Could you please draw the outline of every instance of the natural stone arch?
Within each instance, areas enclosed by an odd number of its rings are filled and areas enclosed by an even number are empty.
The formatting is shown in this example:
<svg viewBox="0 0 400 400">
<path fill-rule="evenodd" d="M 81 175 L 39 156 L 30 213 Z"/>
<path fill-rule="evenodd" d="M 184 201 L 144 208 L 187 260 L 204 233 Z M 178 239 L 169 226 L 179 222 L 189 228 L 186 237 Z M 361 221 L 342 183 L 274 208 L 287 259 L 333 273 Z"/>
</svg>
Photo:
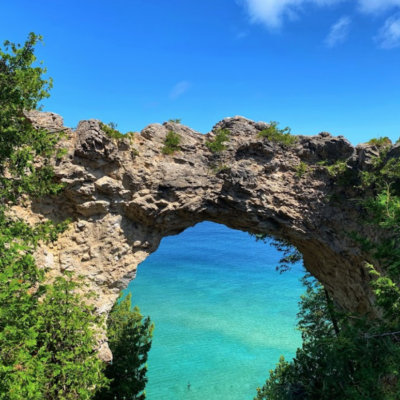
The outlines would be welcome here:
<svg viewBox="0 0 400 400">
<path fill-rule="evenodd" d="M 256 134 L 268 125 L 263 122 L 256 123 L 242 117 L 226 118 L 217 124 L 211 133 L 203 135 L 185 126 L 171 122 L 150 125 L 140 132 L 118 141 L 107 136 L 97 120 L 81 121 L 76 130 L 67 130 L 67 138 L 62 145 L 68 147 L 68 155 L 55 163 L 56 177 L 67 185 L 62 196 L 45 198 L 31 204 L 16 207 L 16 213 L 28 220 L 35 221 L 48 218 L 55 220 L 72 219 L 71 228 L 61 236 L 55 245 L 42 246 L 37 253 L 39 264 L 49 267 L 54 275 L 65 269 L 87 276 L 91 288 L 99 294 L 97 305 L 100 312 L 108 312 L 120 292 L 135 277 L 137 265 L 156 249 L 163 237 L 176 234 L 197 223 L 206 220 L 223 224 L 230 228 L 257 233 L 268 233 L 287 240 L 302 252 L 306 269 L 322 282 L 334 298 L 344 309 L 364 312 L 369 309 L 372 298 L 363 264 L 369 258 L 346 233 L 353 231 L 369 237 L 376 234 L 360 223 L 360 210 L 356 202 L 348 200 L 345 187 L 338 194 L 332 179 L 318 162 L 344 160 L 354 169 L 368 168 L 370 158 L 378 149 L 365 145 L 354 147 L 343 137 L 334 137 L 324 132 L 316 136 L 300 136 L 297 145 L 289 147 L 267 141 Z M 220 154 L 212 154 L 205 144 L 221 128 L 228 128 L 231 134 L 227 149 Z M 64 129 L 62 118 L 54 113 L 30 113 L 31 122 L 53 130 Z M 161 153 L 169 129 L 181 135 L 181 150 L 170 157 Z M 297 172 L 300 161 L 308 164 L 308 171 L 299 179 Z M 343 199 L 339 202 L 331 202 L 327 199 L 334 192 Z"/>
</svg>

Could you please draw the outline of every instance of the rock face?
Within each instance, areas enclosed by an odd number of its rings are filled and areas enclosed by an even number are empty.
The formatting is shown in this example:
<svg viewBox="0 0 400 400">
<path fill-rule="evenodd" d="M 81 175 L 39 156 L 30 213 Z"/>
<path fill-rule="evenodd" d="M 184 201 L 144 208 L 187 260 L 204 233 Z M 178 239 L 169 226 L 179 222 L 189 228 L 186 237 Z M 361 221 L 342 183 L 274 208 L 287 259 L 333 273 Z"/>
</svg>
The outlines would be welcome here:
<svg viewBox="0 0 400 400">
<path fill-rule="evenodd" d="M 332 179 L 318 162 L 345 160 L 352 169 L 368 169 L 371 157 L 379 150 L 365 145 L 355 148 L 343 137 L 334 137 L 324 131 L 316 136 L 300 136 L 297 144 L 290 147 L 270 142 L 256 134 L 268 125 L 262 122 L 257 123 L 241 117 L 225 118 L 217 124 L 210 133 L 203 135 L 177 123 L 151 124 L 140 133 L 131 134 L 128 138 L 116 141 L 101 130 L 100 120 L 81 121 L 75 131 L 67 130 L 67 137 L 61 145 L 68 148 L 68 155 L 54 164 L 57 178 L 66 184 L 66 189 L 60 197 L 48 197 L 28 205 L 16 207 L 17 214 L 32 222 L 47 219 L 58 221 L 70 218 L 72 222 L 69 230 L 61 236 L 55 245 L 43 246 L 37 252 L 38 263 L 50 268 L 53 276 L 67 269 L 86 276 L 92 290 L 98 293 L 97 305 L 99 312 L 108 312 L 119 294 L 135 276 L 137 267 L 148 255 L 157 249 L 163 237 L 176 234 L 202 221 L 213 221 L 235 229 L 257 233 L 268 233 L 287 240 L 302 252 L 306 268 L 325 285 L 333 297 L 344 309 L 364 312 L 369 309 L 372 298 L 363 264 L 369 258 L 346 233 L 354 231 L 372 238 L 376 234 L 360 223 L 360 210 L 356 202 L 348 200 L 346 189 L 336 190 Z M 30 113 L 29 117 L 33 123 L 55 130 L 64 129 L 62 118 L 52 113 Z M 220 154 L 212 154 L 205 144 L 223 127 L 231 131 L 227 149 Z M 170 129 L 181 136 L 181 150 L 170 156 L 161 154 L 165 138 Z M 308 165 L 303 176 L 299 173 L 300 161 Z M 333 192 L 343 200 L 335 202 L 329 200 Z M 104 359 L 110 356 L 104 348 Z"/>
</svg>

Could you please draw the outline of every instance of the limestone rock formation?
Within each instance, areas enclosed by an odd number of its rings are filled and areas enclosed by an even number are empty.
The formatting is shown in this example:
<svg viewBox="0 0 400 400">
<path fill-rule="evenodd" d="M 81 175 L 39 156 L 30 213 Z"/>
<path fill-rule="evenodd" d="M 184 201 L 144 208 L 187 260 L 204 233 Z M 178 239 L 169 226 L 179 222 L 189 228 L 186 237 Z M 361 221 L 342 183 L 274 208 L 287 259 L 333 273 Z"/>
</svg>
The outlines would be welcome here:
<svg viewBox="0 0 400 400">
<path fill-rule="evenodd" d="M 365 145 L 354 147 L 342 136 L 334 137 L 325 131 L 315 136 L 299 136 L 297 144 L 290 147 L 268 141 L 256 134 L 269 125 L 263 122 L 257 123 L 242 117 L 225 118 L 216 125 L 210 133 L 203 135 L 185 126 L 171 122 L 150 125 L 141 132 L 119 140 L 110 138 L 102 129 L 99 120 L 81 121 L 76 130 L 66 130 L 68 137 L 59 145 L 68 148 L 68 155 L 54 163 L 57 178 L 67 186 L 62 196 L 45 198 L 32 203 L 18 206 L 15 210 L 18 215 L 32 222 L 47 219 L 58 221 L 70 218 L 72 222 L 68 231 L 61 236 L 55 245 L 43 246 L 36 252 L 39 264 L 50 268 L 54 276 L 65 269 L 86 276 L 91 288 L 98 294 L 97 305 L 99 312 L 108 312 L 119 294 L 135 276 L 137 267 L 148 255 L 157 249 L 163 237 L 177 234 L 202 221 L 213 221 L 235 229 L 257 233 L 268 233 L 287 240 L 302 252 L 306 268 L 324 284 L 337 302 L 345 309 L 363 312 L 369 309 L 372 298 L 363 264 L 369 258 L 346 233 L 354 231 L 372 238 L 377 233 L 360 223 L 360 210 L 358 204 L 350 199 L 346 188 L 337 189 L 334 181 L 317 162 L 346 160 L 349 169 L 369 169 L 371 157 L 378 152 L 377 148 Z M 29 118 L 33 123 L 54 130 L 64 129 L 62 118 L 56 114 L 31 112 Z M 218 129 L 228 128 L 231 133 L 226 150 L 219 154 L 211 153 L 205 143 L 213 138 Z M 181 150 L 170 156 L 161 154 L 165 138 L 170 129 L 181 136 Z M 298 169 L 300 162 L 307 163 L 307 170 L 303 176 L 299 176 Z M 331 201 L 333 192 L 343 201 Z M 103 359 L 110 357 L 105 346 Z M 391 151 L 398 157 L 398 147 Z"/>
</svg>

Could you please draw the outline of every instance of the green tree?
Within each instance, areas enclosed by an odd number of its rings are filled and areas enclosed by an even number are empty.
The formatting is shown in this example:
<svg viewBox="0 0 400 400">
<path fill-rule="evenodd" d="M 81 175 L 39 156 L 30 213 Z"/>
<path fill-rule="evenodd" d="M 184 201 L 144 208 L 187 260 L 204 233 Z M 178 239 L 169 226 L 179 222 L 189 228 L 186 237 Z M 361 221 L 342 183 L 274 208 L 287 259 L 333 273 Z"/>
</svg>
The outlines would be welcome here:
<svg viewBox="0 0 400 400">
<path fill-rule="evenodd" d="M 93 329 L 101 322 L 89 305 L 87 296 L 78 294 L 83 284 L 67 274 L 56 279 L 53 285 L 45 285 L 45 271 L 36 265 L 33 254 L 39 242 L 55 241 L 59 233 L 68 228 L 68 221 L 58 224 L 48 222 L 30 226 L 10 213 L 10 206 L 28 196 L 33 197 L 59 193 L 63 186 L 55 181 L 50 159 L 56 155 L 57 144 L 62 132 L 50 132 L 34 127 L 26 116 L 26 111 L 38 108 L 40 101 L 48 97 L 52 82 L 41 77 L 47 71 L 41 67 L 32 65 L 36 60 L 34 53 L 35 45 L 41 41 L 41 37 L 31 33 L 23 46 L 8 42 L 4 43 L 5 51 L 0 49 L 0 291 L 0 399 L 8 400 L 31 399 L 88 399 L 108 382 L 102 372 L 104 366 L 93 350 L 97 342 Z"/>
<path fill-rule="evenodd" d="M 61 190 L 62 186 L 53 181 L 54 173 L 49 161 L 62 132 L 49 132 L 43 129 L 36 129 L 25 116 L 25 112 L 38 108 L 40 101 L 48 97 L 52 84 L 52 79 L 46 80 L 41 77 L 46 73 L 46 69 L 39 66 L 33 67 L 32 65 L 36 60 L 34 53 L 35 45 L 43 39 L 32 32 L 23 46 L 17 45 L 8 41 L 4 42 L 5 52 L 0 48 L 0 183 L 0 196 L 3 204 L 7 201 L 17 201 L 22 194 L 28 194 L 32 196 L 42 196 L 46 194 L 54 194 Z M 41 156 L 41 162 L 39 166 L 34 163 Z"/>
<path fill-rule="evenodd" d="M 107 333 L 110 348 L 113 354 L 113 360 L 112 364 L 108 365 L 105 372 L 107 377 L 112 380 L 108 390 L 104 390 L 95 398 L 99 400 L 114 399 L 115 395 L 119 400 L 125 397 L 128 399 L 145 400 L 146 396 L 144 391 L 147 381 L 147 367 L 146 363 L 151 345 L 154 326 L 149 317 L 143 319 L 138 306 L 132 309 L 130 293 L 123 300 L 115 304 L 109 316 Z"/>
<path fill-rule="evenodd" d="M 371 224 L 381 231 L 383 239 L 379 241 L 372 241 L 354 236 L 360 243 L 364 251 L 368 251 L 376 261 L 380 272 L 371 265 L 364 265 L 371 278 L 371 285 L 376 297 L 375 304 L 376 312 L 369 316 L 339 312 L 321 284 L 308 280 L 303 281 L 307 290 L 300 303 L 298 328 L 302 333 L 303 343 L 292 362 L 287 362 L 282 358 L 274 371 L 270 371 L 270 376 L 265 385 L 257 390 L 257 400 L 273 399 L 316 399 L 387 400 L 400 399 L 400 291 L 399 287 L 400 257 L 400 162 L 397 157 L 388 158 L 388 147 L 383 147 L 381 155 L 374 160 L 372 171 L 360 172 L 360 206 L 364 207 L 366 218 L 364 223 Z"/>
<path fill-rule="evenodd" d="M 98 358 L 94 349 L 97 342 L 94 328 L 103 322 L 94 312 L 93 307 L 89 306 L 90 295 L 79 295 L 75 291 L 82 288 L 82 283 L 66 273 L 64 277 L 58 277 L 52 285 L 42 286 L 35 292 L 35 287 L 29 286 L 25 280 L 12 285 L 15 293 L 17 288 L 19 297 L 15 300 L 10 299 L 10 290 L 1 291 L 3 296 L 8 298 L 6 302 L 1 302 L 0 310 L 3 323 L 0 332 L 0 398 L 9 400 L 26 399 L 91 399 L 96 391 L 108 383 L 103 373 L 104 363 Z M 36 269 L 32 261 L 30 270 Z M 25 264 L 25 274 L 28 269 Z"/>
<path fill-rule="evenodd" d="M 302 333 L 303 345 L 297 351 L 294 359 L 289 363 L 282 357 L 263 387 L 257 389 L 256 400 L 328 400 L 343 399 L 360 400 L 364 399 L 379 400 L 392 400 L 400 397 L 400 386 L 398 380 L 398 368 L 400 360 L 400 349 L 396 337 L 389 333 L 391 326 L 382 319 L 378 322 L 364 317 L 342 313 L 337 311 L 322 285 L 308 277 L 303 280 L 307 292 L 301 297 L 298 328 Z M 387 293 L 383 293 L 382 288 L 391 292 L 391 304 L 399 303 L 399 293 L 394 290 L 392 284 L 385 279 L 379 278 L 376 284 L 381 288 L 380 299 L 388 299 Z"/>
</svg>

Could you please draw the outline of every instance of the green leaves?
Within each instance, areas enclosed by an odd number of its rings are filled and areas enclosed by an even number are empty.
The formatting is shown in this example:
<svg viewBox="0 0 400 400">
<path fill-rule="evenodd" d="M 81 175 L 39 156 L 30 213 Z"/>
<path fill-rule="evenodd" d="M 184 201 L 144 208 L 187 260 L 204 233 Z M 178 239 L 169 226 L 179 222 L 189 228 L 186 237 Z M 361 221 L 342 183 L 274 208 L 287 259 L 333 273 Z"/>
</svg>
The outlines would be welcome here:
<svg viewBox="0 0 400 400">
<path fill-rule="evenodd" d="M 294 146 L 298 141 L 298 137 L 291 135 L 291 130 L 288 126 L 283 129 L 278 128 L 279 122 L 271 121 L 269 127 L 259 132 L 257 136 L 262 137 L 271 142 L 283 145 L 290 146 Z"/>
<path fill-rule="evenodd" d="M 323 400 L 342 399 L 363 400 L 367 398 L 375 400 L 390 400 L 400 397 L 400 386 L 397 378 L 400 359 L 400 350 L 396 337 L 389 333 L 398 323 L 400 293 L 397 285 L 371 270 L 377 278 L 374 284 L 376 291 L 378 305 L 389 311 L 385 320 L 375 320 L 338 312 L 324 288 L 316 281 L 308 276 L 303 281 L 307 292 L 301 297 L 298 328 L 302 333 L 303 343 L 301 348 L 297 350 L 295 359 L 288 363 L 282 357 L 275 370 L 270 372 L 270 377 L 262 388 L 258 388 L 255 400 Z"/>
<path fill-rule="evenodd" d="M 59 233 L 68 228 L 68 222 L 57 224 L 46 222 L 32 227 L 19 220 L 11 220 L 1 213 L 0 218 L 0 399 L 20 399 L 24 397 L 31 399 L 70 399 L 91 398 L 98 389 L 105 385 L 107 381 L 102 372 L 104 366 L 93 350 L 97 343 L 93 329 L 103 323 L 88 304 L 91 294 L 82 296 L 78 294 L 83 287 L 82 281 L 69 273 L 57 278 L 52 285 L 44 285 L 44 271 L 37 268 L 32 254 L 39 241 L 54 241 Z"/>
<path fill-rule="evenodd" d="M 97 395 L 96 400 L 104 400 L 113 399 L 115 395 L 122 399 L 124 395 L 128 399 L 144 400 L 146 397 L 144 391 L 147 380 L 146 374 L 147 372 L 147 361 L 148 353 L 151 347 L 154 325 L 149 318 L 143 318 L 138 307 L 132 309 L 131 302 L 131 294 L 128 294 L 123 300 L 115 304 L 108 318 L 108 328 L 107 335 L 109 339 L 109 345 L 113 355 L 113 361 L 111 365 L 108 365 L 105 372 L 107 377 L 112 380 L 108 390 L 103 390 Z"/>
<path fill-rule="evenodd" d="M 164 148 L 163 146 L 162 153 L 165 155 L 171 155 L 175 153 L 176 151 L 180 151 L 181 150 L 180 146 L 180 142 L 181 138 L 180 135 L 172 131 L 169 131 L 166 136 L 164 143 Z"/>
<path fill-rule="evenodd" d="M 231 132 L 227 129 L 221 129 L 217 130 L 216 135 L 213 140 L 207 141 L 205 143 L 211 152 L 216 153 L 220 153 L 225 150 L 226 150 L 226 147 L 225 142 L 229 141 L 230 133 Z"/>
<path fill-rule="evenodd" d="M 33 254 L 39 242 L 54 242 L 59 234 L 68 229 L 69 220 L 57 225 L 50 221 L 30 226 L 18 218 L 9 216 L 9 206 L 25 197 L 39 197 L 60 192 L 64 186 L 55 181 L 53 169 L 49 160 L 57 152 L 63 152 L 56 146 L 62 134 L 35 128 L 25 116 L 25 112 L 39 107 L 39 102 L 47 97 L 52 84 L 51 80 L 44 80 L 45 69 L 31 65 L 35 62 L 34 47 L 42 38 L 32 33 L 23 47 L 5 41 L 5 51 L 0 49 L 0 249 L 0 400 L 89 399 L 108 382 L 103 373 L 104 365 L 98 358 L 94 349 L 97 345 L 96 330 L 103 322 L 89 303 L 91 294 L 81 295 L 83 282 L 69 274 L 56 278 L 52 284 L 44 284 L 45 271 L 37 266 Z"/>
<path fill-rule="evenodd" d="M 46 287 L 46 294 L 39 306 L 37 313 L 38 347 L 44 361 L 42 375 L 44 398 L 70 399 L 81 398 L 92 398 L 95 392 L 106 385 L 107 381 L 102 372 L 105 366 L 97 356 L 94 350 L 96 346 L 95 327 L 102 325 L 103 321 L 94 311 L 93 306 L 88 305 L 92 294 L 81 295 L 77 294 L 83 287 L 82 278 L 74 278 L 72 274 L 67 273 L 62 277 L 57 277 L 53 284 Z"/>
<path fill-rule="evenodd" d="M 375 302 L 376 311 L 373 318 L 354 314 L 347 314 L 338 311 L 325 289 L 317 281 L 303 280 L 307 292 L 301 297 L 298 327 L 302 334 L 303 341 L 302 348 L 297 350 L 296 356 L 290 364 L 281 359 L 275 370 L 270 372 L 270 376 L 263 388 L 258 388 L 256 400 L 286 400 L 297 399 L 318 400 L 345 399 L 360 400 L 364 399 L 389 400 L 400 398 L 400 381 L 399 377 L 400 353 L 400 295 L 399 282 L 400 260 L 400 199 L 396 186 L 398 177 L 398 160 L 377 163 L 380 169 L 376 176 L 375 184 L 379 183 L 376 194 L 369 192 L 362 204 L 369 214 L 369 222 L 376 228 L 384 230 L 383 239 L 377 242 L 354 236 L 363 246 L 363 251 L 369 251 L 374 260 L 379 260 L 381 273 L 369 264 L 365 265 L 371 279 L 370 283 L 376 297 Z"/>
<path fill-rule="evenodd" d="M 298 249 L 294 246 L 284 239 L 278 238 L 272 235 L 266 234 L 254 234 L 250 233 L 250 235 L 255 237 L 257 242 L 260 240 L 274 247 L 278 251 L 283 253 L 283 257 L 279 261 L 278 265 L 276 266 L 276 270 L 282 274 L 283 272 L 290 271 L 292 265 L 302 261 L 302 255 Z"/>
<path fill-rule="evenodd" d="M 46 69 L 33 65 L 36 60 L 34 53 L 35 45 L 43 40 L 32 32 L 23 46 L 6 41 L 4 50 L 0 49 L 0 189 L 0 200 L 5 201 L 17 202 L 23 194 L 28 194 L 34 197 L 58 193 L 63 186 L 53 181 L 54 175 L 48 159 L 56 150 L 56 145 L 62 136 L 62 132 L 50 133 L 42 129 L 38 129 L 33 126 L 25 115 L 26 112 L 38 108 L 40 101 L 48 97 L 52 84 L 52 79 L 45 80 L 41 77 L 46 73 Z"/>
<path fill-rule="evenodd" d="M 181 124 L 182 119 L 169 119 L 168 123 L 169 122 L 172 123 Z"/>
<path fill-rule="evenodd" d="M 100 126 L 103 131 L 111 138 L 116 139 L 121 139 L 125 137 L 121 132 L 116 129 L 118 124 L 111 122 L 108 124 L 100 123 Z"/>
<path fill-rule="evenodd" d="M 389 146 L 392 144 L 391 140 L 387 137 L 378 137 L 380 138 L 375 138 L 371 139 L 367 142 L 368 144 L 377 146 L 378 148 L 380 147 L 384 147 Z"/>
<path fill-rule="evenodd" d="M 400 257 L 400 163 L 397 157 L 387 159 L 388 150 L 387 143 L 382 143 L 381 155 L 372 162 L 372 170 L 361 172 L 360 177 L 363 185 L 359 187 L 361 200 L 360 205 L 364 208 L 366 220 L 374 229 L 380 231 L 380 240 L 373 240 L 355 235 L 352 236 L 377 264 L 380 272 L 368 263 L 366 267 L 375 297 L 375 308 L 373 316 L 355 314 L 347 314 L 338 311 L 325 289 L 319 283 L 305 280 L 306 293 L 301 297 L 298 327 L 302 334 L 303 343 L 292 362 L 288 363 L 282 359 L 262 388 L 258 388 L 256 400 L 290 400 L 294 399 L 315 400 L 347 399 L 358 400 L 366 399 L 389 400 L 400 398 L 400 381 L 399 377 L 400 353 L 400 291 L 399 287 Z M 346 163 L 340 162 L 327 167 L 331 176 L 340 179 L 349 174 Z"/>
</svg>

